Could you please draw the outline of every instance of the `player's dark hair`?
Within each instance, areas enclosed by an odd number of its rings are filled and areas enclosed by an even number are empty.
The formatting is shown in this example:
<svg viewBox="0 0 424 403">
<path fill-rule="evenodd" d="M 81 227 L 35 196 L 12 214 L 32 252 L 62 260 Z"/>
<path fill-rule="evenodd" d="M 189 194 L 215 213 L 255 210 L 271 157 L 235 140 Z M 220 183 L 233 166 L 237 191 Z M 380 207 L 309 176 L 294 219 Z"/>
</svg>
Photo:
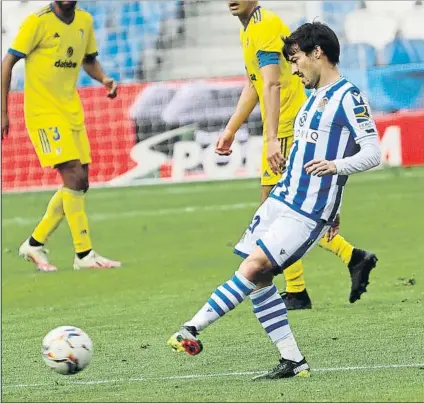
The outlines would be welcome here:
<svg viewBox="0 0 424 403">
<path fill-rule="evenodd" d="M 340 56 L 340 44 L 337 36 L 333 30 L 328 26 L 320 22 L 304 23 L 289 36 L 283 39 L 284 43 L 283 54 L 286 60 L 295 53 L 300 50 L 309 55 L 315 48 L 319 46 L 332 64 L 336 66 L 339 62 Z"/>
</svg>

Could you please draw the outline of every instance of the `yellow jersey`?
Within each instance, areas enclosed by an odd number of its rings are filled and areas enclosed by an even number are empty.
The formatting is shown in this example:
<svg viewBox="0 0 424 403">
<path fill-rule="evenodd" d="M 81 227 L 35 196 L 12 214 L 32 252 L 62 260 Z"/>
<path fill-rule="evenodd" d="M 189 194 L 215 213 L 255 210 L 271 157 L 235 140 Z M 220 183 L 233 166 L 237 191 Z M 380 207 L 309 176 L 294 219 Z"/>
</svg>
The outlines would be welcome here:
<svg viewBox="0 0 424 403">
<path fill-rule="evenodd" d="M 75 17 L 71 23 L 64 22 L 54 11 L 53 7 L 49 5 L 32 14 L 24 20 L 9 52 L 19 57 L 25 58 L 24 106 L 26 125 L 30 130 L 47 126 L 65 126 L 78 131 L 84 126 L 84 115 L 81 102 L 76 87 L 78 76 L 85 56 L 97 56 L 97 46 L 94 34 L 93 20 L 90 14 L 80 9 L 75 9 Z"/>
<path fill-rule="evenodd" d="M 279 64 L 280 68 L 280 81 L 281 85 L 280 98 L 280 116 L 278 134 L 279 138 L 293 136 L 293 124 L 296 116 L 302 105 L 306 101 L 306 96 L 301 81 L 297 76 L 292 76 L 290 66 L 282 55 L 283 43 L 283 37 L 290 36 L 290 30 L 275 13 L 258 6 L 252 13 L 246 26 L 242 27 L 240 33 L 240 39 L 242 44 L 245 63 L 247 73 L 259 97 L 260 106 L 264 130 L 265 135 L 267 124 L 263 94 L 263 86 L 264 84 L 260 70 L 264 66 L 268 64 Z"/>
</svg>

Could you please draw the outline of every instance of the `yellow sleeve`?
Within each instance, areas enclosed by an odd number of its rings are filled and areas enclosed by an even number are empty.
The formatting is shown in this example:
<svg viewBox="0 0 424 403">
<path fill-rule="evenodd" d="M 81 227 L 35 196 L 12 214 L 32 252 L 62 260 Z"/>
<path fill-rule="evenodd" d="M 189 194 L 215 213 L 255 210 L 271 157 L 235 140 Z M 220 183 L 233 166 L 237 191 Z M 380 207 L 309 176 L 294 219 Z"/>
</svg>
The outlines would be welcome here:
<svg viewBox="0 0 424 403">
<path fill-rule="evenodd" d="M 90 21 L 89 36 L 85 53 L 86 56 L 95 56 L 99 53 L 98 52 L 97 44 L 95 36 L 94 27 L 92 18 L 90 16 Z"/>
<path fill-rule="evenodd" d="M 31 15 L 25 19 L 21 25 L 18 33 L 12 43 L 9 53 L 10 53 L 23 58 L 30 54 L 38 45 L 41 42 L 43 34 L 40 19 L 37 15 Z"/>
<path fill-rule="evenodd" d="M 280 20 L 276 18 L 273 18 L 268 20 L 264 20 L 255 26 L 254 34 L 255 38 L 255 48 L 256 52 L 276 52 L 281 54 L 283 46 L 282 35 L 282 24 Z"/>
</svg>

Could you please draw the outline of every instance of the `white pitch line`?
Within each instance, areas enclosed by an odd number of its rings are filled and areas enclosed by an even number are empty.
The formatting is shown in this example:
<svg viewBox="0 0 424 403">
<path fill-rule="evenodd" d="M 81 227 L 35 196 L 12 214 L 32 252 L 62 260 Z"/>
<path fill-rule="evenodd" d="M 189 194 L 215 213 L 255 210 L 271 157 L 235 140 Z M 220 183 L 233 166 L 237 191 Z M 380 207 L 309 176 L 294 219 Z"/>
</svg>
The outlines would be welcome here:
<svg viewBox="0 0 424 403">
<path fill-rule="evenodd" d="M 90 221 L 104 221 L 114 219 L 130 218 L 146 216 L 157 216 L 181 214 L 187 214 L 201 212 L 207 212 L 235 210 L 239 210 L 258 207 L 258 202 L 252 202 L 250 203 L 242 203 L 223 205 L 195 206 L 188 206 L 179 208 L 175 208 L 152 210 L 142 210 L 124 211 L 119 213 L 93 214 L 89 214 Z M 24 225 L 36 224 L 39 220 L 30 218 L 16 217 L 3 219 L 2 224 L 3 226 L 20 225 L 26 226 Z"/>
<path fill-rule="evenodd" d="M 144 210 L 128 211 L 115 214 L 111 213 L 103 214 L 90 214 L 90 221 L 103 221 L 120 218 L 129 218 L 147 216 L 160 216 L 164 215 L 214 211 L 237 210 L 258 207 L 258 202 L 253 202 L 249 203 L 241 203 L 229 205 L 201 206 L 191 206 L 176 208 L 153 210 Z M 197 185 L 193 184 L 180 187 L 171 187 L 162 189 L 164 193 L 194 193 L 207 191 L 211 190 L 216 191 L 215 186 L 205 185 Z M 370 181 L 380 181 L 395 177 L 394 173 L 390 172 L 377 172 L 377 175 L 371 172 L 366 175 L 356 177 L 353 184 L 358 184 Z M 39 219 L 21 217 L 4 218 L 2 221 L 2 226 L 20 226 L 33 225 L 38 223 Z M 122 195 L 117 192 L 109 192 L 105 189 L 91 195 L 90 198 L 105 198 L 107 195 L 121 197 Z M 424 169 L 417 171 L 403 171 L 402 176 L 410 178 L 415 178 L 424 176 Z M 247 181 L 238 183 L 239 188 L 254 188 L 258 186 L 256 183 Z M 150 191 L 146 188 L 133 191 L 133 196 L 137 193 L 147 193 Z M 232 187 L 231 183 L 223 183 L 219 186 L 223 189 L 227 187 Z"/>
<path fill-rule="evenodd" d="M 149 381 L 176 380 L 202 379 L 226 377 L 235 377 L 261 374 L 267 371 L 244 371 L 240 372 L 215 373 L 209 374 L 201 374 L 181 375 L 157 377 L 143 377 L 124 379 L 97 380 L 87 381 L 77 381 L 66 383 L 62 385 L 57 385 L 57 383 L 19 384 L 15 384 L 3 385 L 2 388 L 35 388 L 53 386 L 61 386 L 65 387 L 99 385 L 103 384 L 118 383 L 144 382 Z M 416 363 L 410 363 L 408 364 L 379 364 L 367 366 L 332 367 L 328 368 L 318 368 L 310 370 L 313 372 L 325 372 L 348 371 L 382 370 L 387 369 L 413 368 L 424 367 L 424 363 L 420 364 Z"/>
</svg>

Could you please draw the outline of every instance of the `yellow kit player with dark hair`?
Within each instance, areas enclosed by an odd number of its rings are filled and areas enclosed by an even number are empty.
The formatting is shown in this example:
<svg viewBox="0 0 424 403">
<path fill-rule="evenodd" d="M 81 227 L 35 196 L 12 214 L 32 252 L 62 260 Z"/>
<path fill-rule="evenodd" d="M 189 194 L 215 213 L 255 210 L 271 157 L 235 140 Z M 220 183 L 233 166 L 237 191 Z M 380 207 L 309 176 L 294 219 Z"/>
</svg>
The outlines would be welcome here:
<svg viewBox="0 0 424 403">
<path fill-rule="evenodd" d="M 55 1 L 50 5 L 43 8 L 25 19 L 11 47 L 2 62 L 2 138 L 7 137 L 9 125 L 7 104 L 13 67 L 19 59 L 25 58 L 25 84 L 24 91 L 26 127 L 42 167 L 53 167 L 59 170 L 64 185 L 51 198 L 44 216 L 32 234 L 21 246 L 19 250 L 20 256 L 34 263 L 39 271 L 55 271 L 56 267 L 49 263 L 44 247 L 48 238 L 65 217 L 69 225 L 76 253 L 73 265 L 74 269 L 120 267 L 121 263 L 101 257 L 92 248 L 87 216 L 85 210 L 85 195 L 89 187 L 88 174 L 88 167 L 91 162 L 90 146 L 84 124 L 84 114 L 76 85 L 81 66 L 93 78 L 104 85 L 111 99 L 117 95 L 117 84 L 105 74 L 96 58 L 97 49 L 92 18 L 90 14 L 76 7 L 76 1 Z"/>
<path fill-rule="evenodd" d="M 237 132 L 259 101 L 263 124 L 262 176 L 261 181 L 262 189 L 261 203 L 265 201 L 274 186 L 280 178 L 293 141 L 293 124 L 298 111 L 306 98 L 300 78 L 293 76 L 289 65 L 282 55 L 283 38 L 290 36 L 290 30 L 275 13 L 260 6 L 257 1 L 229 1 L 228 5 L 231 13 L 239 18 L 242 24 L 240 35 L 248 81 L 243 90 L 235 110 L 216 146 L 216 152 L 221 155 L 230 155 L 233 141 Z M 375 266 L 377 259 L 374 254 L 355 248 L 338 234 L 338 223 L 336 223 L 330 232 L 320 240 L 319 245 L 337 255 L 348 267 L 351 274 L 358 265 L 367 267 L 370 271 Z M 306 290 L 302 262 L 299 261 L 284 271 L 286 283 L 286 291 L 283 295 L 287 309 L 311 309 L 312 303 Z M 349 300 L 353 302 L 360 298 L 360 293 L 351 293 Z"/>
</svg>

